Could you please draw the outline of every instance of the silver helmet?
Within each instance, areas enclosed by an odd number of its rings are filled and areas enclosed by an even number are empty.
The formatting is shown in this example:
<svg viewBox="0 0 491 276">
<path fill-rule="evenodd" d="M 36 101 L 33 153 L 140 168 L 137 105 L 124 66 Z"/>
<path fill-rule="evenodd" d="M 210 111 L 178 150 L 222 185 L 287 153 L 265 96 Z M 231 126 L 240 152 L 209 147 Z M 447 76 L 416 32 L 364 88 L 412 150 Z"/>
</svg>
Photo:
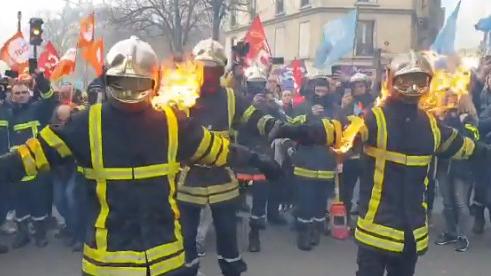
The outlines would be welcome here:
<svg viewBox="0 0 491 276">
<path fill-rule="evenodd" d="M 427 58 L 420 53 L 412 51 L 408 53 L 398 55 L 393 58 L 388 68 L 388 80 L 390 85 L 389 89 L 399 94 L 404 97 L 419 98 L 427 92 L 429 88 L 433 74 L 433 70 L 431 65 Z"/>
<path fill-rule="evenodd" d="M 227 59 L 224 48 L 219 42 L 214 40 L 210 38 L 211 39 L 206 39 L 201 41 L 197 43 L 192 52 L 195 60 L 204 62 L 208 63 L 210 62 L 223 67 L 227 64 Z"/>
<path fill-rule="evenodd" d="M 107 89 L 109 96 L 117 101 L 124 103 L 131 104 L 147 101 L 152 95 L 157 81 L 159 69 L 159 61 L 155 52 L 149 44 L 141 40 L 134 35 L 129 38 L 118 42 L 111 48 L 106 56 L 107 69 L 106 76 Z"/>
</svg>

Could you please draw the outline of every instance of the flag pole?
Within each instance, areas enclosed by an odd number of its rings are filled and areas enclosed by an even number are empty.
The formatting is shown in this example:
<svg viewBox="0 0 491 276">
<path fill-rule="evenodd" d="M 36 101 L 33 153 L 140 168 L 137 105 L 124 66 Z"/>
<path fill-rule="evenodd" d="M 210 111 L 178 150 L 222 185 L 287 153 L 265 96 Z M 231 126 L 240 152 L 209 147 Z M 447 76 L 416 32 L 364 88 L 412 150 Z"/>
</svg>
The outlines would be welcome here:
<svg viewBox="0 0 491 276">
<path fill-rule="evenodd" d="M 353 68 L 354 64 L 354 60 L 356 56 L 356 49 L 357 33 L 359 21 L 359 7 L 357 4 L 356 9 L 355 31 L 355 33 L 352 46 L 353 50 L 352 51 L 352 60 L 351 58 L 352 63 L 351 65 Z"/>
</svg>

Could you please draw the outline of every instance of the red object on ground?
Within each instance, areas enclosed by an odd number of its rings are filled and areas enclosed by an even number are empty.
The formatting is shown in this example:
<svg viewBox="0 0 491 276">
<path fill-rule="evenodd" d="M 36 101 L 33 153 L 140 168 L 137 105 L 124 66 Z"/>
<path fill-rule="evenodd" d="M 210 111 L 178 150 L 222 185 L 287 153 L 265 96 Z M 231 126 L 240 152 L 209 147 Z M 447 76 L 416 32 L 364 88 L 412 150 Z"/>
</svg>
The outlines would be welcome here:
<svg viewBox="0 0 491 276">
<path fill-rule="evenodd" d="M 332 237 L 336 239 L 343 240 L 347 239 L 350 235 L 347 223 L 347 211 L 345 205 L 341 202 L 332 202 L 330 210 L 331 233 Z"/>
</svg>

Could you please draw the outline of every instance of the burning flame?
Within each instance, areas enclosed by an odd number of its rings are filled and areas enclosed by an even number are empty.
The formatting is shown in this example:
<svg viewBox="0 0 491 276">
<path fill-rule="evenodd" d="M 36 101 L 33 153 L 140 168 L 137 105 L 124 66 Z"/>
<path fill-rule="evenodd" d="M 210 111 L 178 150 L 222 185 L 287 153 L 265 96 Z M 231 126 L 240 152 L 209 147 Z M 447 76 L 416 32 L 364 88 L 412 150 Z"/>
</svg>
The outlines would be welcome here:
<svg viewBox="0 0 491 276">
<path fill-rule="evenodd" d="M 190 108 L 196 104 L 196 102 L 200 95 L 200 90 L 203 83 L 203 64 L 199 62 L 195 62 L 188 60 L 172 65 L 174 66 L 162 66 L 162 76 L 161 85 L 159 90 L 157 96 L 153 98 L 152 102 L 155 107 L 158 108 L 162 106 L 174 106 L 183 111 L 188 112 Z"/>
<path fill-rule="evenodd" d="M 363 118 L 356 116 L 349 116 L 348 118 L 350 121 L 350 125 L 343 131 L 342 136 L 340 143 L 333 148 L 334 152 L 338 154 L 344 154 L 348 152 L 353 146 L 356 137 L 361 129 L 364 125 L 364 121 Z"/>
</svg>

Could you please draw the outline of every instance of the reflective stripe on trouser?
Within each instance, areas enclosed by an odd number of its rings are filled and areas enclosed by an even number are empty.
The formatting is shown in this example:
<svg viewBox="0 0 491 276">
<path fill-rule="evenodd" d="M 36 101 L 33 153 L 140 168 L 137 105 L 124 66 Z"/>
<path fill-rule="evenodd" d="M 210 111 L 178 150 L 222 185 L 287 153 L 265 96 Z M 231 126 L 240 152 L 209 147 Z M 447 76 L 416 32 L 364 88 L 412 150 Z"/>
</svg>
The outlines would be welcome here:
<svg viewBox="0 0 491 276">
<path fill-rule="evenodd" d="M 174 113 L 169 108 L 165 108 L 168 130 L 168 155 L 166 164 L 155 164 L 147 166 L 134 168 L 104 168 L 102 132 L 102 107 L 99 103 L 91 107 L 89 113 L 89 134 L 92 168 L 79 168 L 86 178 L 96 180 L 96 193 L 101 207 L 95 223 L 95 249 L 85 244 L 84 251 L 84 257 L 81 270 L 91 275 L 147 275 L 147 268 L 151 275 L 161 275 L 183 266 L 185 261 L 183 241 L 179 220 L 179 212 L 175 200 L 175 176 L 177 172 L 178 165 L 176 161 L 177 154 L 178 132 L 177 119 Z M 115 251 L 108 248 L 108 240 L 110 236 L 106 224 L 110 211 L 107 199 L 107 182 L 113 180 L 131 180 L 165 176 L 166 174 L 169 185 L 169 192 L 168 201 L 176 219 L 174 223 L 174 231 L 175 241 L 157 246 L 143 251 Z"/>
<path fill-rule="evenodd" d="M 184 185 L 187 175 L 187 170 L 183 170 L 179 178 L 179 182 L 177 194 L 177 201 L 184 202 L 198 205 L 215 204 L 232 200 L 239 196 L 239 184 L 233 172 L 230 168 L 227 168 L 231 181 L 228 183 L 198 187 L 193 187 Z"/>
<path fill-rule="evenodd" d="M 217 254 L 228 261 L 235 260 L 237 259 L 236 263 L 242 263 L 238 249 L 236 231 L 237 222 L 235 217 L 236 207 L 234 203 L 223 203 L 225 204 L 212 205 L 211 208 L 216 235 L 217 249 Z M 180 202 L 181 217 L 181 221 L 183 229 L 186 255 L 186 263 L 188 267 L 198 266 L 199 264 L 196 248 L 196 238 L 200 217 L 201 207 Z"/>
</svg>

